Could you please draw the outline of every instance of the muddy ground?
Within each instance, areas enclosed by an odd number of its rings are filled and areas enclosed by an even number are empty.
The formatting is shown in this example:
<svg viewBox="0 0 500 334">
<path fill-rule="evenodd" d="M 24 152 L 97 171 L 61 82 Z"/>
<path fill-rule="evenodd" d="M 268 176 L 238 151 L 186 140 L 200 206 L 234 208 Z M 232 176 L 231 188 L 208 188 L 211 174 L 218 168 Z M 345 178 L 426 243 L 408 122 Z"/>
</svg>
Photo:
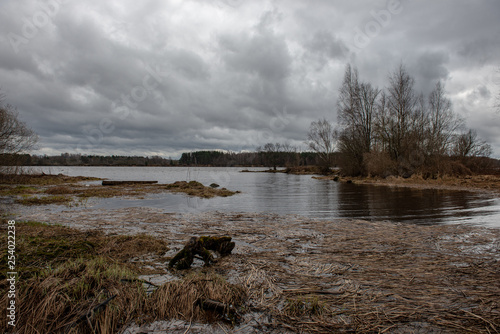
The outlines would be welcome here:
<svg viewBox="0 0 500 334">
<path fill-rule="evenodd" d="M 164 330 L 173 333 L 296 333 L 300 332 L 419 333 L 498 333 L 500 328 L 500 230 L 461 225 L 421 225 L 353 220 L 314 220 L 294 215 L 220 213 L 174 214 L 151 208 L 133 208 L 112 210 L 85 208 L 76 210 L 64 209 L 58 212 L 32 207 L 19 207 L 15 219 L 61 224 L 84 230 L 98 229 L 107 233 L 131 235 L 145 233 L 167 240 L 171 248 L 168 255 L 174 255 L 191 236 L 212 235 L 230 235 L 236 243 L 233 254 L 218 261 L 212 269 L 232 283 L 244 285 L 248 292 L 248 301 L 240 324 L 233 327 L 223 322 L 207 325 L 178 320 L 157 322 L 141 326 L 131 324 L 123 333 L 159 333 Z M 151 271 L 145 278 L 157 284 L 183 276 L 186 272 L 170 272 L 164 262 L 158 262 L 154 256 L 145 259 L 131 259 L 131 261 L 147 261 Z M 200 262 L 193 270 L 202 270 Z"/>
</svg>

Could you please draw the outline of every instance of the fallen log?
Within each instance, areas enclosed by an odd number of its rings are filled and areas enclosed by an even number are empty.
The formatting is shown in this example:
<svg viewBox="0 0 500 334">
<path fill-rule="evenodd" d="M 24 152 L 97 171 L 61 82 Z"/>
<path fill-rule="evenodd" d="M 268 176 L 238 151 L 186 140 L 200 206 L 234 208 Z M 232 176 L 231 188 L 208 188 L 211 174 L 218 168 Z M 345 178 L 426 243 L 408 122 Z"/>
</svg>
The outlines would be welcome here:
<svg viewBox="0 0 500 334">
<path fill-rule="evenodd" d="M 117 181 L 107 180 L 103 180 L 102 183 L 103 186 L 125 185 L 144 184 L 155 184 L 159 182 L 157 181 Z"/>
</svg>

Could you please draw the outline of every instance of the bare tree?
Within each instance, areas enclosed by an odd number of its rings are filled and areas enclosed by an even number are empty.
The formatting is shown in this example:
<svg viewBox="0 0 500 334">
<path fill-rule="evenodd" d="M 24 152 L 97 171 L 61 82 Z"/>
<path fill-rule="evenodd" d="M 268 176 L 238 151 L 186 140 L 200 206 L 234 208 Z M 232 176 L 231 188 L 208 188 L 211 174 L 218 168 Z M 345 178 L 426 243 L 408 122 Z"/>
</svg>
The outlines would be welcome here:
<svg viewBox="0 0 500 334">
<path fill-rule="evenodd" d="M 438 82 L 427 98 L 415 91 L 415 82 L 402 63 L 396 70 L 389 74 L 389 84 L 385 90 L 381 91 L 369 84 L 361 82 L 357 70 L 349 65 L 346 67 L 337 105 L 340 128 L 338 135 L 339 163 L 343 173 L 350 175 L 389 175 L 396 173 L 403 176 L 421 172 L 425 177 L 433 177 L 449 172 L 450 155 L 457 157 L 483 157 L 491 154 L 491 146 L 477 138 L 477 134 L 473 131 L 457 135 L 458 131 L 463 127 L 463 121 L 453 110 L 442 83 Z M 461 159 L 462 161 L 477 163 L 488 159 Z"/>
<path fill-rule="evenodd" d="M 414 89 L 414 79 L 409 74 L 402 63 L 389 77 L 389 86 L 387 90 L 387 106 L 390 117 L 388 124 L 389 130 L 388 135 L 389 153 L 394 160 L 398 160 L 411 150 L 412 139 L 411 137 L 413 121 L 417 105 L 419 101 Z"/>
<path fill-rule="evenodd" d="M 363 169 L 363 158 L 364 154 L 370 152 L 373 144 L 374 124 L 374 117 L 376 109 L 376 102 L 381 90 L 374 87 L 369 83 L 360 83 L 357 68 L 352 69 L 349 64 L 345 71 L 343 83 L 339 91 L 339 99 L 337 104 L 339 123 L 342 127 L 339 134 L 339 150 L 343 154 L 344 158 L 342 163 L 344 168 L 349 165 L 350 173 L 361 173 Z"/>
<path fill-rule="evenodd" d="M 460 158 L 473 157 L 487 157 L 491 155 L 492 151 L 491 146 L 484 141 L 479 138 L 475 130 L 469 129 L 468 131 L 457 136 L 456 139 L 454 149 L 453 151 L 454 155 Z"/>
<path fill-rule="evenodd" d="M 265 164 L 272 168 L 277 171 L 277 167 L 280 162 L 280 156 L 287 150 L 289 146 L 288 144 L 274 143 L 267 143 L 262 147 L 258 147 L 257 152 L 264 156 Z"/>
<path fill-rule="evenodd" d="M 3 93 L 0 97 L 0 166 L 10 166 L 17 165 L 19 155 L 29 152 L 35 145 L 38 138 L 32 129 L 28 128 L 26 124 L 18 119 L 18 112 L 13 106 L 4 103 L 4 96 Z M 9 169 L 5 167 L 4 171 Z"/>
<path fill-rule="evenodd" d="M 453 112 L 451 102 L 445 95 L 445 88 L 439 81 L 429 96 L 429 112 L 428 135 L 427 150 L 430 155 L 443 155 L 450 152 L 453 141 L 454 135 L 463 125 L 463 120 L 461 119 Z"/>
<path fill-rule="evenodd" d="M 316 152 L 319 156 L 322 162 L 325 169 L 329 169 L 333 162 L 333 154 L 335 150 L 336 146 L 336 140 L 337 136 L 334 127 L 325 119 L 321 119 L 311 123 L 308 135 L 308 140 L 306 143 L 309 148 Z"/>
</svg>

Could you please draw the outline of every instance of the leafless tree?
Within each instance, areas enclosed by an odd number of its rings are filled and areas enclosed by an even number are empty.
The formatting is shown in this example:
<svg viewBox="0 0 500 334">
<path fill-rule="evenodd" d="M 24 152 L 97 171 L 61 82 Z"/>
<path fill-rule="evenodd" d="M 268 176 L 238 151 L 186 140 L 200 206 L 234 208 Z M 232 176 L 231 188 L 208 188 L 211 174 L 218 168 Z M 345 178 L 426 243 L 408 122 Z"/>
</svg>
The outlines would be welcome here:
<svg viewBox="0 0 500 334">
<path fill-rule="evenodd" d="M 367 83 L 361 82 L 357 70 L 349 65 L 346 67 L 337 105 L 340 128 L 338 138 L 338 146 L 340 154 L 340 166 L 345 174 L 354 175 L 360 174 L 385 175 L 396 173 L 403 176 L 419 172 L 428 177 L 433 177 L 449 171 L 450 155 L 457 157 L 483 157 L 491 154 L 491 147 L 483 141 L 479 140 L 475 131 L 469 131 L 460 135 L 456 135 L 463 127 L 463 121 L 453 110 L 442 83 L 438 82 L 427 98 L 415 91 L 415 82 L 402 63 L 389 76 L 389 85 L 383 92 Z M 462 162 L 479 161 L 488 159 L 461 159 Z"/>
<path fill-rule="evenodd" d="M 328 169 L 332 166 L 333 160 L 333 154 L 335 150 L 336 146 L 336 141 L 337 135 L 335 130 L 331 123 L 325 119 L 321 119 L 311 123 L 308 135 L 308 140 L 306 143 L 308 147 L 317 153 L 323 163 L 323 168 Z"/>
<path fill-rule="evenodd" d="M 345 70 L 343 83 L 339 91 L 339 97 L 337 105 L 339 123 L 341 127 L 339 134 L 339 149 L 343 154 L 344 158 L 342 164 L 351 166 L 351 173 L 362 172 L 363 160 L 364 154 L 370 152 L 373 144 L 374 124 L 374 120 L 376 108 L 376 102 L 381 90 L 374 87 L 369 83 L 360 82 L 357 69 L 348 65 Z M 358 171 L 354 171 L 354 166 L 359 166 Z"/>
<path fill-rule="evenodd" d="M 491 155 L 492 151 L 491 146 L 484 141 L 479 138 L 475 130 L 469 129 L 468 131 L 457 136 L 456 139 L 454 149 L 453 151 L 454 155 L 460 158 L 473 157 L 487 157 Z"/>
<path fill-rule="evenodd" d="M 463 120 L 461 119 L 453 112 L 451 102 L 445 95 L 445 88 L 439 81 L 429 96 L 429 110 L 428 137 L 427 150 L 430 155 L 441 155 L 449 153 L 453 142 L 454 135 L 463 125 Z"/>
<path fill-rule="evenodd" d="M 264 157 L 264 159 L 267 165 L 275 170 L 277 169 L 278 164 L 283 164 L 290 159 L 290 154 L 295 154 L 297 149 L 293 147 L 287 143 L 267 143 L 262 147 L 258 147 L 257 152 L 261 153 Z"/>
<path fill-rule="evenodd" d="M 389 86 L 387 90 L 387 107 L 389 112 L 390 118 L 388 122 L 388 137 L 389 152 L 392 158 L 397 160 L 404 156 L 405 153 L 409 153 L 412 142 L 412 133 L 414 122 L 415 111 L 419 101 L 414 89 L 414 79 L 409 74 L 402 63 L 395 71 L 390 74 L 389 79 Z"/>
<path fill-rule="evenodd" d="M 19 120 L 17 111 L 13 106 L 4 103 L 5 98 L 4 94 L 0 94 L 0 166 L 4 166 L 4 167 L 0 172 L 4 172 L 11 169 L 5 166 L 10 166 L 15 165 L 18 160 L 18 155 L 26 153 L 34 147 L 38 138 L 34 131 L 28 127 L 25 123 Z"/>
</svg>

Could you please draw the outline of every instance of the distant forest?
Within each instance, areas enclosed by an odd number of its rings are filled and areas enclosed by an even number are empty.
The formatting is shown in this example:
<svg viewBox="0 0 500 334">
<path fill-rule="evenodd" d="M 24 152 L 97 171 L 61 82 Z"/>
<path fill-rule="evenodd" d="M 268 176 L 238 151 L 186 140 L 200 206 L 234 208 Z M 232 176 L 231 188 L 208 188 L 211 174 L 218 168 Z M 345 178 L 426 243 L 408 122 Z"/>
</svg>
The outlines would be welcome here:
<svg viewBox="0 0 500 334">
<path fill-rule="evenodd" d="M 240 153 L 216 151 L 197 151 L 183 153 L 179 160 L 172 159 L 155 156 L 150 157 L 132 156 L 121 156 L 113 155 L 109 156 L 87 155 L 73 154 L 65 153 L 57 156 L 37 155 L 25 155 L 19 156 L 20 165 L 31 166 L 202 166 L 225 167 L 268 167 L 272 168 L 283 167 L 309 166 L 318 164 L 318 154 L 314 152 L 281 152 L 277 151 L 257 152 L 244 152 Z"/>
</svg>

